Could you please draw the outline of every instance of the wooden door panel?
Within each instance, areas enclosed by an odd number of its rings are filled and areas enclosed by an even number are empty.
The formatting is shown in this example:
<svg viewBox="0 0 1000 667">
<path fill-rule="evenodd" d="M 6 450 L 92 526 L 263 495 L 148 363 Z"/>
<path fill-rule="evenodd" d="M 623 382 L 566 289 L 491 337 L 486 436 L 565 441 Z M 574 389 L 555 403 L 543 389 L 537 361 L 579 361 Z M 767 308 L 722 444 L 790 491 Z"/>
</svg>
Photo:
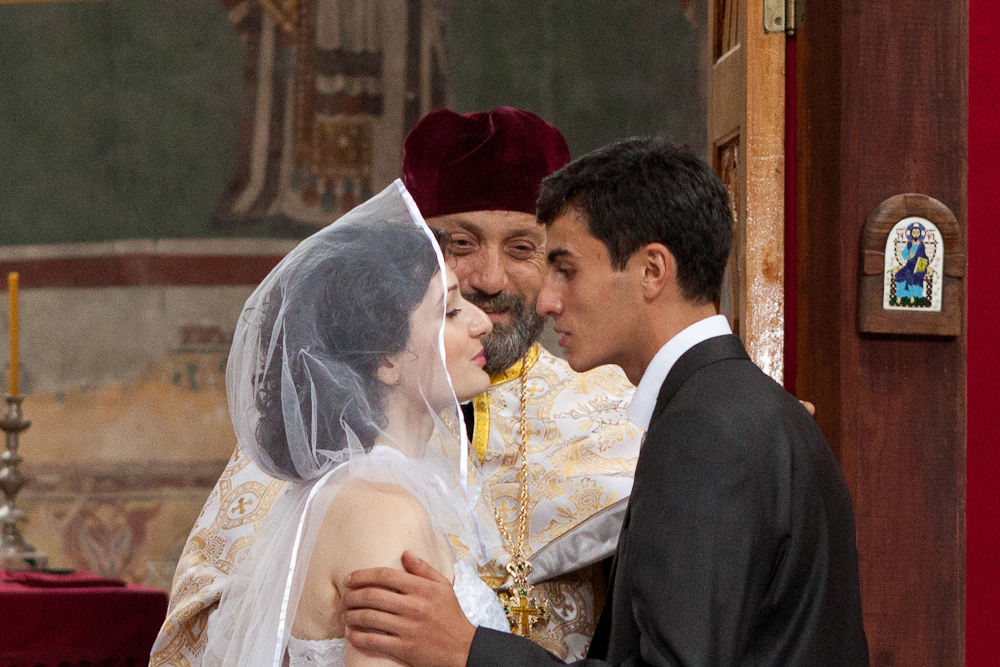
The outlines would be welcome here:
<svg viewBox="0 0 1000 667">
<path fill-rule="evenodd" d="M 712 23 L 715 27 L 713 38 L 713 62 L 718 60 L 725 54 L 740 44 L 739 31 L 739 21 L 741 0 L 713 0 L 714 12 L 714 19 Z"/>
<path fill-rule="evenodd" d="M 735 334 L 742 335 L 743 328 L 742 323 L 745 313 L 743 308 L 745 301 L 742 295 L 742 287 L 745 283 L 743 256 L 742 250 L 745 245 L 744 228 L 740 221 L 744 219 L 739 212 L 741 187 L 739 174 L 740 152 L 739 144 L 740 138 L 738 134 L 719 145 L 713 146 L 713 167 L 726 187 L 729 194 L 730 207 L 734 222 L 734 244 L 726 270 L 720 301 L 720 312 L 728 318 Z"/>
<path fill-rule="evenodd" d="M 712 164 L 730 191 L 734 213 L 734 246 L 721 305 L 755 362 L 780 383 L 784 376 L 784 266 L 784 72 L 785 34 L 764 32 L 764 0 L 714 0 L 709 5 L 709 24 L 715 28 L 709 35 L 708 128 Z"/>
</svg>

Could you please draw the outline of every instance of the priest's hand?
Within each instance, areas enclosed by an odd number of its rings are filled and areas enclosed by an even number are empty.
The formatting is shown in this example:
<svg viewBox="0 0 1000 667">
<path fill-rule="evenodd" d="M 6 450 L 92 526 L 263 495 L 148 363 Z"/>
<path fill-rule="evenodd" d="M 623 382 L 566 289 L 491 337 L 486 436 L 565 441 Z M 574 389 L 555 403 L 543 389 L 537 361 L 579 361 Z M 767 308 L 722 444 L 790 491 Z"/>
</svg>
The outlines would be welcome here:
<svg viewBox="0 0 1000 667">
<path fill-rule="evenodd" d="M 354 571 L 345 580 L 346 589 L 342 598 L 347 639 L 353 647 L 362 651 L 381 653 L 414 667 L 465 667 L 476 628 L 469 623 L 460 607 L 451 582 L 432 567 L 407 550 L 401 556 L 405 572 L 389 568 L 376 568 Z"/>
<path fill-rule="evenodd" d="M 808 401 L 803 400 L 799 399 L 799 401 L 802 405 L 808 412 L 811 416 L 815 416 L 816 408 L 814 404 Z"/>
</svg>

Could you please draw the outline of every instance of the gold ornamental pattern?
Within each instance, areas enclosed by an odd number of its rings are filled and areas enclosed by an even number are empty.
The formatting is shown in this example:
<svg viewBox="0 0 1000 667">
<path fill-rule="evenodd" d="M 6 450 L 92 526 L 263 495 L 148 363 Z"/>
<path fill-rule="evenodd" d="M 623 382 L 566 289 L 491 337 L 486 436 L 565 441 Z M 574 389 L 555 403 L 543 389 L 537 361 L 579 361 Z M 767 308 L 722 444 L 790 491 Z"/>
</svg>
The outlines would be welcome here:
<svg viewBox="0 0 1000 667">
<path fill-rule="evenodd" d="M 546 623 L 531 629 L 531 640 L 567 662 L 584 658 L 596 628 L 604 598 L 606 583 L 601 562 L 556 576 L 533 585 L 534 591 L 546 601 L 548 616 Z M 505 576 L 497 576 L 503 569 L 496 563 L 491 563 L 481 570 L 480 575 L 487 584 L 496 590 L 505 584 Z"/>
<path fill-rule="evenodd" d="M 540 348 L 537 362 L 529 368 L 526 378 L 528 443 L 528 544 L 526 550 L 528 557 L 584 521 L 629 496 L 642 433 L 627 417 L 626 410 L 635 390 L 618 367 L 605 366 L 580 374 L 573 372 L 565 361 Z M 489 438 L 483 462 L 484 486 L 491 489 L 502 519 L 512 531 L 517 523 L 519 485 L 517 480 L 520 406 L 519 383 L 512 380 L 492 386 L 489 392 Z"/>
<path fill-rule="evenodd" d="M 524 555 L 533 562 L 534 554 L 572 532 L 577 526 L 623 501 L 630 493 L 642 432 L 627 418 L 626 409 L 635 391 L 619 368 L 606 366 L 578 375 L 563 361 L 537 345 L 525 377 L 527 442 L 528 498 L 525 509 L 529 533 Z M 598 566 L 577 569 L 575 563 L 590 562 L 612 555 L 604 552 L 580 553 L 568 550 L 559 561 L 565 565 L 560 571 L 546 573 L 545 580 L 534 584 L 537 594 L 548 602 L 548 622 L 532 629 L 531 639 L 569 662 L 584 657 L 598 619 L 605 584 Z M 519 374 L 506 373 L 487 391 L 488 441 L 474 443 L 476 450 L 483 449 L 482 463 L 485 489 L 490 489 L 500 518 L 510 532 L 516 530 L 520 509 L 519 459 L 520 387 Z M 505 581 L 506 553 L 480 573 L 496 589 Z M 621 524 L 611 519 L 600 530 L 615 537 Z M 487 429 L 477 408 L 475 432 Z M 483 515 L 479 519 L 485 523 L 494 517 Z"/>
<path fill-rule="evenodd" d="M 253 543 L 260 520 L 269 512 L 285 483 L 268 477 L 238 448 L 209 496 L 186 544 L 176 569 L 167 617 L 153 647 L 150 666 L 171 665 L 185 667 L 200 665 L 205 646 L 208 613 L 217 606 L 224 584 L 219 575 L 230 575 L 240 553 Z"/>
<path fill-rule="evenodd" d="M 534 631 L 531 639 L 564 660 L 576 660 L 584 657 L 596 628 L 600 610 L 604 601 L 605 581 L 601 565 L 596 564 L 538 583 L 535 588 L 547 599 L 550 616 L 549 624 Z"/>
</svg>

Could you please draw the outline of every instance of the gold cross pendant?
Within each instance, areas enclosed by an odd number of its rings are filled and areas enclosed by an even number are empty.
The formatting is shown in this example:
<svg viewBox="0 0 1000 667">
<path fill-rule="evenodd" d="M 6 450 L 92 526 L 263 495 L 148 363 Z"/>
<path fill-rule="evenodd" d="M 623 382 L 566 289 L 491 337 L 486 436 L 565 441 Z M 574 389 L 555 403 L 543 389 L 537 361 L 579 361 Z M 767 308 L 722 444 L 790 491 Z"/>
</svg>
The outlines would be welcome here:
<svg viewBox="0 0 1000 667">
<path fill-rule="evenodd" d="M 548 623 L 548 611 L 544 602 L 536 599 L 532 586 L 526 585 L 521 588 L 515 588 L 517 584 L 513 584 L 509 591 L 500 591 L 498 595 L 514 634 L 530 639 L 532 630 L 536 625 Z"/>
</svg>

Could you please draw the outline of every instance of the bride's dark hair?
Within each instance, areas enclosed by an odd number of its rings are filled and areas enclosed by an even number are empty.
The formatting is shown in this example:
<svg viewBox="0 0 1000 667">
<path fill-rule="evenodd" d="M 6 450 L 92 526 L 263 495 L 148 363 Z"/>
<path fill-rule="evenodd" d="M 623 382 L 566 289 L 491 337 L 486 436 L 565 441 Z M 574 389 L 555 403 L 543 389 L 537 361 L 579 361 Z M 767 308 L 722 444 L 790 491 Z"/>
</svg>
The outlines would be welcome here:
<svg viewBox="0 0 1000 667">
<path fill-rule="evenodd" d="M 371 449 L 378 430 L 387 424 L 382 408 L 387 387 L 376 376 L 382 358 L 405 350 L 410 335 L 409 318 L 424 297 L 439 266 L 433 246 L 420 228 L 408 223 L 374 221 L 366 225 L 353 224 L 329 229 L 322 245 L 315 246 L 263 300 L 260 339 L 262 367 L 258 376 L 256 405 L 260 415 L 255 434 L 263 455 L 271 459 L 271 470 L 286 480 L 301 481 L 289 450 L 288 428 L 299 428 L 310 434 L 315 428 L 316 452 L 341 450 L 347 446 L 342 420 L 357 436 L 365 450 Z M 288 364 L 284 382 L 291 382 L 295 391 L 282 391 L 282 366 Z M 323 395 L 322 405 L 315 402 L 316 394 Z M 273 339 L 271 358 L 266 355 Z"/>
</svg>

